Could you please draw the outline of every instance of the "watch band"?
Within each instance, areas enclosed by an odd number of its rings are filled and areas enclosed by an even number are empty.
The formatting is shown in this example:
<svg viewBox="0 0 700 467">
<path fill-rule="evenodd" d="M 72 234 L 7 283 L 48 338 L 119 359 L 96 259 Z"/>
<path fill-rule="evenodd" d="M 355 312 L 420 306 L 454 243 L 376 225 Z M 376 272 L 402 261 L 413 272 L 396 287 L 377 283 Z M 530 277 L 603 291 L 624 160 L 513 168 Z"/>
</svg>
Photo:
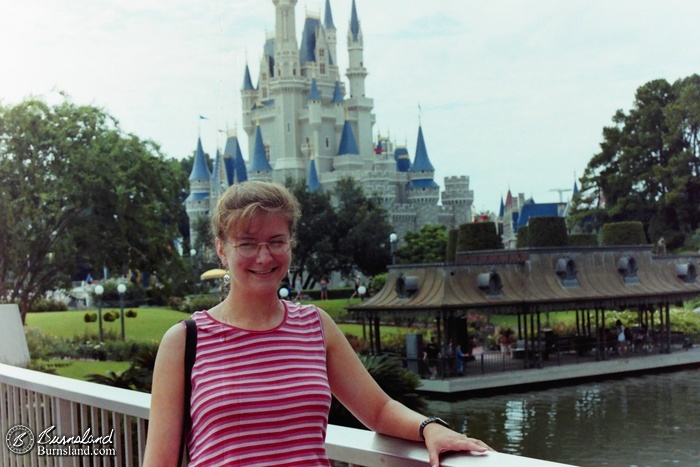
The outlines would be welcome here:
<svg viewBox="0 0 700 467">
<path fill-rule="evenodd" d="M 437 423 L 445 427 L 450 428 L 448 423 L 445 422 L 445 421 L 438 417 L 432 417 L 428 418 L 422 422 L 419 428 L 419 436 L 422 440 L 426 440 L 423 433 L 426 426 L 432 423 Z"/>
</svg>

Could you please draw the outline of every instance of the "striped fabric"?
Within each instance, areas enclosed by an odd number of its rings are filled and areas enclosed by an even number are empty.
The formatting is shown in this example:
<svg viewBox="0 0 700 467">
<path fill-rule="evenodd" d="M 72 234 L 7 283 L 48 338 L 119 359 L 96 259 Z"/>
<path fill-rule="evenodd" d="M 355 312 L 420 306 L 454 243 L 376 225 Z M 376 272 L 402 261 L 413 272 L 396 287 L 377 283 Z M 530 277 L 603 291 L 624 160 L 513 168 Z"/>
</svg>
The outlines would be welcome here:
<svg viewBox="0 0 700 467">
<path fill-rule="evenodd" d="M 217 321 L 205 311 L 193 314 L 198 326 L 197 356 L 192 373 L 192 395 L 191 402 L 192 428 L 188 442 L 192 465 L 263 466 L 329 466 L 325 450 L 325 439 L 331 395 L 327 377 L 325 343 L 320 315 L 317 307 L 285 302 L 286 316 L 281 326 L 269 331 L 247 331 Z"/>
</svg>

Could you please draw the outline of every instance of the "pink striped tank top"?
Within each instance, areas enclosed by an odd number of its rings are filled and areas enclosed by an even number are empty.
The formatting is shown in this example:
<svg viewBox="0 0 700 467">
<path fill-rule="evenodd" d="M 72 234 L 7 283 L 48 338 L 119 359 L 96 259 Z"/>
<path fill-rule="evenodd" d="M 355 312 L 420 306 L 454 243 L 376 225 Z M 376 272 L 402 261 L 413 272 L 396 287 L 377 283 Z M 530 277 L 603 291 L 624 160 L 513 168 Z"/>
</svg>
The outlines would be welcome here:
<svg viewBox="0 0 700 467">
<path fill-rule="evenodd" d="M 272 466 L 330 466 L 324 447 L 331 397 L 327 376 L 325 343 L 320 313 L 315 306 L 284 302 L 286 315 L 281 325 L 269 331 L 248 331 L 217 321 L 204 311 L 193 314 L 198 328 L 197 357 L 193 368 L 191 405 L 192 427 L 188 441 L 191 465 Z"/>
</svg>

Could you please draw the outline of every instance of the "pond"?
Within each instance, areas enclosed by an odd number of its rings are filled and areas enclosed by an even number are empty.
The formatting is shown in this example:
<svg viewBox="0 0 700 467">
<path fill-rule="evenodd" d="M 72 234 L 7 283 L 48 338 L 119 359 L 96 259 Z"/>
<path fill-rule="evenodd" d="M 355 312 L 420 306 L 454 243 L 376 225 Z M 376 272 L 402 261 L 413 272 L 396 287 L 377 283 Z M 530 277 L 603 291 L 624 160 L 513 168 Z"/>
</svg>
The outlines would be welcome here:
<svg viewBox="0 0 700 467">
<path fill-rule="evenodd" d="M 583 466 L 612 466 L 663 465 L 700 466 L 700 368 L 677 372 L 640 376 L 545 390 L 449 402 L 430 400 L 427 413 L 442 417 L 458 430 L 482 439 L 495 449 L 506 453 Z"/>
</svg>

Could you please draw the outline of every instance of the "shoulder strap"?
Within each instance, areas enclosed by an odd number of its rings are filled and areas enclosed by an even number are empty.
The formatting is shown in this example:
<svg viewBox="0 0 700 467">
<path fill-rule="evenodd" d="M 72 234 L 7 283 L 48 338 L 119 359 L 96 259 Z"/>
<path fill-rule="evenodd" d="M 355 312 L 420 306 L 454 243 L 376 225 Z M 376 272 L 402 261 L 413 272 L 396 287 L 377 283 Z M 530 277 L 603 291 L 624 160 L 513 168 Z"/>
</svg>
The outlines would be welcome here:
<svg viewBox="0 0 700 467">
<path fill-rule="evenodd" d="M 197 327 L 196 322 L 192 319 L 188 319 L 182 321 L 186 326 L 186 337 L 184 359 L 184 398 L 183 423 L 180 447 L 178 466 L 183 465 L 183 459 L 187 459 L 190 455 L 187 451 L 186 440 L 187 435 L 191 427 L 190 403 L 192 386 L 191 379 L 192 369 L 195 361 L 197 341 Z"/>
</svg>

